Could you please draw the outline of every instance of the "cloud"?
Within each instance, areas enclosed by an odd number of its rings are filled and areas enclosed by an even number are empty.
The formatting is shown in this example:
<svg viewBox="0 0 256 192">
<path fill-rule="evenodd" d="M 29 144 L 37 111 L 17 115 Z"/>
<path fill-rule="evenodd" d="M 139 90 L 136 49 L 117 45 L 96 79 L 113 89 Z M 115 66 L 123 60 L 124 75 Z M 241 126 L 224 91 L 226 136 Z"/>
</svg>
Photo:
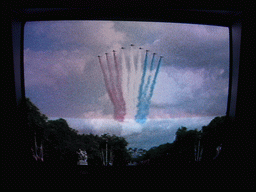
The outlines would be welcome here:
<svg viewBox="0 0 256 192">
<path fill-rule="evenodd" d="M 180 117 L 187 117 L 194 118 L 199 116 L 224 115 L 226 111 L 226 106 L 228 90 L 229 68 L 229 37 L 228 28 L 212 26 L 180 24 L 141 22 L 116 22 L 110 21 L 106 22 L 96 21 L 73 22 L 55 21 L 45 22 L 27 22 L 25 26 L 24 53 L 25 87 L 27 96 L 38 106 L 42 113 L 50 117 L 76 118 L 73 122 L 80 120 L 78 124 L 73 123 L 80 133 L 95 133 L 99 134 L 107 132 L 126 136 L 133 135 L 134 139 L 129 137 L 132 141 L 141 143 L 152 140 L 156 145 L 162 135 L 165 139 L 161 142 L 173 141 L 166 136 L 169 134 L 171 138 L 177 128 L 182 125 L 201 124 L 190 119 L 188 124 L 181 120 L 174 121 Z M 131 120 L 121 123 L 116 122 L 112 119 L 113 107 L 107 94 L 97 56 L 113 50 L 119 50 L 123 46 L 128 46 L 132 43 L 164 56 L 163 62 L 158 77 L 151 104 L 149 117 L 153 120 L 146 123 L 147 127 L 141 126 Z M 157 138 L 155 141 L 153 135 Z"/>
<path fill-rule="evenodd" d="M 162 67 L 160 73 L 159 73 L 156 86 L 152 100 L 152 103 L 159 104 L 167 103 L 172 104 L 176 104 L 182 100 L 183 100 L 192 96 L 194 90 L 201 88 L 204 82 L 204 69 L 196 70 L 189 68 L 181 69 L 183 68 L 167 67 Z"/>
<path fill-rule="evenodd" d="M 145 42 L 144 47 L 154 52 L 164 55 L 163 65 L 166 65 L 180 67 L 190 67 L 199 68 L 206 67 L 210 68 L 215 67 L 221 67 L 225 66 L 228 71 L 229 53 L 229 32 L 227 27 L 222 27 L 202 25 L 180 24 L 159 23 L 155 25 L 151 25 L 152 29 L 152 34 L 147 37 L 152 40 Z M 149 23 L 147 29 L 150 35 L 151 28 Z M 157 32 L 155 32 L 155 28 L 157 28 Z"/>
<path fill-rule="evenodd" d="M 174 141 L 176 132 L 179 127 L 184 126 L 190 129 L 196 129 L 200 130 L 203 126 L 208 124 L 215 116 L 210 116 L 208 117 L 198 117 L 180 118 L 152 119 L 147 121 L 145 125 L 141 125 L 132 120 L 127 120 L 130 122 L 125 122 L 123 123 L 117 122 L 112 119 L 96 119 L 74 118 L 66 118 L 69 126 L 79 131 L 80 134 L 96 134 L 100 135 L 105 133 L 114 134 L 118 136 L 122 136 L 129 142 L 128 147 L 137 147 L 149 149 L 154 146 L 169 142 L 170 143 Z"/>
<path fill-rule="evenodd" d="M 118 136 L 127 136 L 132 134 L 141 132 L 142 128 L 142 126 L 131 119 L 121 123 L 116 121 L 112 118 L 107 117 L 102 114 L 100 115 L 104 118 L 94 118 L 93 119 L 94 115 L 90 117 L 88 114 L 87 118 L 65 118 L 67 121 L 70 127 L 76 129 L 81 134 L 91 134 L 89 133 L 101 135 L 107 133 L 112 135 L 114 134 Z M 53 119 L 59 119 L 57 118 L 50 118 Z"/>
<path fill-rule="evenodd" d="M 169 119 L 171 118 L 163 119 L 152 119 L 147 121 L 146 125 L 144 125 L 140 132 L 134 132 L 131 134 L 124 136 L 127 140 L 129 144 L 128 147 L 138 147 L 147 149 L 147 150 L 154 146 L 157 146 L 168 142 L 171 143 L 175 140 L 175 134 L 178 128 L 182 126 L 184 126 L 188 128 L 189 129 L 196 129 L 200 130 L 202 126 L 209 124 L 209 122 L 215 117 L 192 117 L 188 118 L 175 118 Z"/>
<path fill-rule="evenodd" d="M 152 118 L 171 117 L 169 118 L 178 117 L 184 117 L 206 115 L 216 115 L 220 114 L 224 115 L 226 112 L 227 101 L 228 87 L 229 79 L 223 75 L 223 69 L 214 69 L 216 70 L 205 68 L 198 69 L 196 68 L 183 68 L 171 67 L 163 66 L 159 74 L 151 103 L 151 107 L 149 117 Z"/>
<path fill-rule="evenodd" d="M 82 50 L 78 50 L 68 51 L 64 50 L 54 51 L 34 51 L 27 48 L 24 52 L 24 70 L 25 80 L 26 96 L 31 98 L 32 101 L 46 114 L 50 116 L 75 117 L 81 117 L 81 115 L 87 111 L 96 109 L 91 107 L 94 103 L 98 103 L 98 97 L 100 97 L 106 93 L 102 75 L 100 71 L 100 67 L 94 57 Z M 110 106 L 106 102 L 105 107 Z"/>
<path fill-rule="evenodd" d="M 118 31 L 114 28 L 114 21 L 104 21 L 106 22 L 98 21 L 41 21 L 39 22 L 30 22 L 26 23 L 25 33 L 31 33 L 36 35 L 40 38 L 50 42 L 47 49 L 52 49 L 56 50 L 65 48 L 69 47 L 70 48 L 88 49 L 94 51 L 103 52 L 104 54 L 107 49 L 121 47 L 120 43 L 126 40 L 126 33 Z M 40 44 L 45 42 L 40 41 L 36 43 Z"/>
<path fill-rule="evenodd" d="M 78 50 L 68 51 L 64 50 L 54 51 L 34 51 L 28 48 L 24 52 L 25 74 L 26 86 L 35 85 L 45 84 L 51 86 L 57 85 L 57 84 L 61 83 L 60 80 L 65 80 L 69 77 L 73 75 L 74 76 L 82 76 L 94 58 L 82 51 Z"/>
<path fill-rule="evenodd" d="M 108 120 L 112 120 L 113 118 L 112 114 L 107 114 L 107 116 L 104 112 L 103 114 L 103 109 L 98 109 L 100 110 L 95 111 L 97 110 L 89 111 L 83 114 L 84 118 L 89 119 L 95 119 L 95 120 L 99 119 Z"/>
<path fill-rule="evenodd" d="M 35 48 L 42 47 L 42 45 L 47 46 L 47 49 L 59 50 L 64 48 L 73 49 L 84 49 L 93 54 L 101 55 L 114 49 L 120 49 L 121 46 L 127 46 L 131 43 L 138 45 L 157 53 L 165 56 L 163 65 L 173 65 L 181 67 L 187 67 L 218 66 L 228 61 L 229 56 L 228 52 L 229 42 L 229 35 L 227 27 L 222 27 L 203 25 L 180 24 L 176 23 L 150 22 L 137 22 L 101 21 L 43 21 L 39 22 L 27 22 L 25 28 L 25 35 L 30 34 L 25 37 L 33 37 L 33 44 L 25 43 L 25 47 L 28 46 Z"/>
</svg>

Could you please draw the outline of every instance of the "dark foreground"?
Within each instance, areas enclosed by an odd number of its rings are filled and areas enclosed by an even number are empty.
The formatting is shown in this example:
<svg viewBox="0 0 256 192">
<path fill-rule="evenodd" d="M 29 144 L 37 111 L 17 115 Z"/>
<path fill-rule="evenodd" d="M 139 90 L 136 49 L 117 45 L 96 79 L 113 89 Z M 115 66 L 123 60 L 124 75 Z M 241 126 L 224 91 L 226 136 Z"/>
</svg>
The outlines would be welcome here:
<svg viewBox="0 0 256 192">
<path fill-rule="evenodd" d="M 205 189 L 216 189 L 220 188 L 222 189 L 253 188 L 254 186 L 252 171 L 246 166 L 241 164 L 237 165 L 226 163 L 212 162 L 211 164 L 195 163 L 190 163 L 186 165 L 174 166 L 138 166 L 116 167 L 101 167 L 79 166 L 62 165 L 56 166 L 51 166 L 44 164 L 38 165 L 32 165 L 28 167 L 14 166 L 5 170 L 8 171 L 2 174 L 4 188 L 17 188 L 21 189 L 25 188 L 38 189 L 62 189 L 109 189 L 165 189 L 169 188 L 176 189 L 188 189 L 192 188 Z"/>
</svg>

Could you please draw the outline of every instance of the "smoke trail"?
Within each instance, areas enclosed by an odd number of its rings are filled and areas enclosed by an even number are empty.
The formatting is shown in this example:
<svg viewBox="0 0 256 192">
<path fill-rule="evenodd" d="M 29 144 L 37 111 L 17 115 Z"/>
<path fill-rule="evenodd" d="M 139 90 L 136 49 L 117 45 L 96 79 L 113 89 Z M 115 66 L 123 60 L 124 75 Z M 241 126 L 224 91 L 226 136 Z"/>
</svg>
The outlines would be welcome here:
<svg viewBox="0 0 256 192">
<path fill-rule="evenodd" d="M 140 123 L 144 123 L 146 121 L 141 121 L 140 118 L 141 120 L 141 115 L 143 112 L 143 108 L 144 104 L 143 106 L 144 100 L 143 102 L 145 90 L 145 85 L 144 87 L 147 72 L 148 58 L 148 50 L 146 50 L 146 52 L 143 68 L 143 72 L 142 76 L 141 81 L 139 92 L 137 108 L 138 108 L 137 115 L 136 113 L 135 118 L 136 122 Z"/>
<path fill-rule="evenodd" d="M 118 62 L 117 57 L 115 53 L 115 51 L 113 51 L 114 60 L 115 66 L 116 76 L 116 80 L 115 78 L 116 85 L 118 96 L 119 101 L 120 103 L 121 111 L 125 113 L 122 115 L 125 115 L 126 107 L 126 106 L 123 95 L 122 86 L 121 70 L 120 66 Z"/>
<path fill-rule="evenodd" d="M 150 102 L 153 95 L 153 91 L 156 83 L 156 81 L 159 71 L 160 68 L 162 57 L 161 55 L 156 69 L 154 77 L 150 90 L 150 94 L 148 99 Z"/>
<path fill-rule="evenodd" d="M 134 95 L 135 104 L 136 106 L 137 107 L 139 99 L 140 91 L 140 85 L 139 80 L 143 79 L 142 78 L 143 72 L 142 54 L 142 48 L 139 48 L 138 55 L 138 57 L 136 69 L 136 74 L 135 81 L 136 79 L 135 90 L 136 95 L 135 93 Z M 136 111 L 135 114 L 136 116 L 137 109 L 136 107 L 135 111 Z"/>
<path fill-rule="evenodd" d="M 138 105 L 137 104 L 138 109 L 137 113 L 135 117 L 136 121 L 137 122 L 142 124 L 146 122 L 146 118 L 149 113 L 149 109 L 151 101 L 151 99 L 153 95 L 154 88 L 156 83 L 157 76 L 159 72 L 161 61 L 162 57 L 160 57 L 156 70 L 153 70 L 154 58 L 155 53 L 152 58 L 149 74 L 147 83 L 146 83 L 144 91 L 143 89 L 140 97 Z M 144 81 L 140 82 L 144 84 Z M 146 71 L 145 65 L 144 68 Z M 144 71 L 145 73 L 147 72 L 145 71 Z M 154 75 L 154 79 L 153 77 Z M 141 86 L 143 86 L 142 84 Z"/>
<path fill-rule="evenodd" d="M 149 93 L 149 88 L 151 87 L 153 75 L 154 75 L 155 71 L 153 68 L 154 66 L 154 62 L 155 54 L 157 53 L 153 53 L 153 56 L 151 61 L 150 70 L 148 71 L 147 82 L 144 90 L 143 91 L 143 97 L 147 97 L 147 96 Z"/>
<path fill-rule="evenodd" d="M 142 63 L 142 49 L 140 46 L 138 53 L 138 58 L 137 67 L 137 71 L 136 69 L 137 75 L 136 73 L 137 78 L 141 77 L 142 73 L 142 66 L 143 68 Z M 138 90 L 137 88 L 138 91 L 139 89 L 139 83 L 137 83 Z"/>
<path fill-rule="evenodd" d="M 130 89 L 129 94 L 130 92 L 130 97 L 129 97 L 131 101 L 130 102 L 131 107 L 130 110 L 130 115 L 133 119 L 136 114 L 137 97 L 136 96 L 138 92 L 138 90 L 136 90 L 137 79 L 137 71 L 134 60 L 134 46 L 135 45 L 131 44 L 130 53 L 130 73 L 129 78 L 130 76 Z"/>
<path fill-rule="evenodd" d="M 109 59 L 107 52 L 106 54 L 106 58 L 107 64 L 109 75 L 110 89 L 111 95 L 113 95 L 114 104 L 115 108 L 115 110 L 118 105 L 116 105 L 116 101 L 117 102 L 119 103 L 117 95 L 117 89 L 115 85 L 115 81 L 113 73 L 114 71 L 113 67 L 110 62 Z"/>
<path fill-rule="evenodd" d="M 119 72 L 118 70 L 118 66 L 116 67 L 114 67 L 114 63 L 109 61 L 109 58 L 107 52 L 106 54 L 106 58 L 110 80 L 110 91 L 113 96 L 114 104 L 113 102 L 114 108 L 114 119 L 115 119 L 122 122 L 126 113 L 125 110 L 125 104 L 126 103 L 122 102 L 122 90 L 117 88 L 120 80 L 120 77 L 118 80 L 114 77 L 117 77 Z M 115 58 L 114 59 L 115 61 Z"/>
<path fill-rule="evenodd" d="M 122 87 L 124 95 L 124 99 L 126 104 L 126 119 L 128 118 L 132 118 L 133 99 L 132 97 L 133 93 L 133 85 L 132 80 L 133 82 L 132 75 L 133 73 L 132 66 L 131 56 L 132 58 L 131 49 L 130 52 L 129 60 L 127 62 L 124 52 L 124 48 L 122 48 L 122 76 L 123 74 L 122 81 Z"/>
<path fill-rule="evenodd" d="M 142 62 L 142 48 L 140 48 L 135 52 L 133 43 L 131 46 L 129 50 L 129 54 L 126 55 L 122 46 L 121 51 L 121 63 L 119 63 L 117 55 L 115 51 L 113 51 L 113 60 L 110 59 L 106 52 L 106 64 L 102 63 L 100 55 L 99 57 L 99 61 L 103 75 L 106 88 L 111 101 L 114 107 L 114 119 L 122 122 L 125 118 L 128 121 L 135 118 L 136 122 L 143 124 L 146 120 L 149 111 L 151 100 L 159 71 L 162 57 L 160 57 L 159 61 L 156 67 L 154 67 L 155 55 L 157 54 L 153 53 L 150 65 L 148 62 L 148 49 L 145 55 L 144 62 Z"/>
<path fill-rule="evenodd" d="M 99 60 L 99 61 L 103 75 L 106 88 L 108 94 L 112 103 L 114 106 L 114 119 L 119 120 L 117 121 L 122 121 L 124 120 L 125 112 L 125 104 L 123 100 L 122 102 L 122 90 L 118 88 L 120 77 L 117 83 L 116 80 L 116 79 L 120 73 L 120 71 L 118 71 L 118 66 L 116 67 L 113 66 L 109 60 L 108 55 L 106 52 L 106 56 L 107 66 L 104 65 L 101 60 L 100 56 L 98 56 Z"/>
<path fill-rule="evenodd" d="M 107 92 L 109 96 L 112 103 L 114 104 L 114 101 L 112 93 L 110 90 L 111 90 L 110 85 L 110 81 L 108 76 L 107 69 L 103 64 L 101 60 L 101 58 L 102 57 L 98 56 L 100 65 L 102 71 L 105 84 Z"/>
<path fill-rule="evenodd" d="M 145 60 L 144 61 L 143 72 L 142 76 L 141 81 L 139 92 L 138 101 L 140 101 L 142 97 L 144 85 L 146 75 L 147 69 L 147 62 L 148 54 L 148 50 L 146 50 Z M 138 106 L 140 104 L 139 102 Z"/>
<path fill-rule="evenodd" d="M 141 76 L 142 68 L 141 56 L 139 55 L 136 57 L 135 53 L 140 55 L 141 51 L 141 49 L 137 52 L 134 51 L 134 46 L 132 43 L 130 49 L 128 49 L 129 53 L 127 55 L 127 61 L 124 53 L 124 49 L 122 46 L 122 57 L 121 61 L 122 65 L 122 87 L 124 95 L 124 99 L 126 104 L 126 114 L 125 119 L 134 119 L 135 116 L 137 111 L 137 107 L 139 90 L 139 84 L 138 80 Z"/>
<path fill-rule="evenodd" d="M 128 97 L 128 71 L 127 65 L 124 52 L 124 48 L 122 46 L 121 50 L 122 49 L 121 65 L 122 73 L 121 73 L 122 75 L 121 84 L 123 92 L 124 101 L 127 101 Z M 129 107 L 126 103 L 127 108 L 126 109 Z"/>
</svg>

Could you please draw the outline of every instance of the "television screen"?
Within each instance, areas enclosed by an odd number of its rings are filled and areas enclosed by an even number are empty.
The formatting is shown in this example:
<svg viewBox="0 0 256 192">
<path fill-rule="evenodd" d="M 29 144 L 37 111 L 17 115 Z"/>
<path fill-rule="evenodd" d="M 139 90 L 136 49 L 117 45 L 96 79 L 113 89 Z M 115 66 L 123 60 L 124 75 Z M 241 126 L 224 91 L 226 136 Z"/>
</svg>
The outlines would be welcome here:
<svg viewBox="0 0 256 192">
<path fill-rule="evenodd" d="M 43 145 L 44 149 L 44 160 L 72 158 L 74 154 L 78 154 L 78 160 L 88 159 L 89 164 L 108 165 L 120 163 L 123 158 L 127 164 L 141 158 L 137 163 L 144 161 L 153 156 L 152 151 L 165 147 L 166 154 L 170 154 L 173 147 L 180 154 L 185 154 L 179 157 L 197 161 L 207 157 L 207 139 L 203 140 L 203 133 L 207 133 L 211 121 L 221 121 L 226 114 L 228 98 L 229 78 L 229 28 L 220 26 L 157 22 L 119 21 L 68 21 L 44 21 L 26 22 L 24 29 L 24 66 L 25 92 L 29 105 L 36 106 L 43 123 L 37 124 L 35 120 L 30 120 L 32 126 L 44 127 L 32 129 L 36 132 L 36 145 L 33 149 L 36 158 L 43 158 L 39 154 Z M 180 142 L 185 134 L 195 135 L 188 154 Z M 217 141 L 212 147 L 216 149 L 210 159 L 216 158 L 221 148 L 221 141 Z"/>
</svg>

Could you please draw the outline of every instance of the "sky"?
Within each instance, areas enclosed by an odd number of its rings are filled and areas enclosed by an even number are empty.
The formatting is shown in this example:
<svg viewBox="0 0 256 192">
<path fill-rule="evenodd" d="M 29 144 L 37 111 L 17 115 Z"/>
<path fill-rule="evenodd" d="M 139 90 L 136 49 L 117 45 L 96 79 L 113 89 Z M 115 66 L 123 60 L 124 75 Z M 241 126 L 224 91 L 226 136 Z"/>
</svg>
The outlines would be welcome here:
<svg viewBox="0 0 256 192">
<path fill-rule="evenodd" d="M 76 129 L 81 133 L 101 134 L 106 133 L 115 134 L 126 138 L 130 147 L 146 148 L 147 149 L 167 142 L 171 143 L 175 138 L 175 133 L 179 127 L 184 126 L 190 129 L 201 129 L 202 125 L 207 125 L 214 117 L 226 115 L 229 77 L 229 31 L 227 27 L 204 25 L 170 23 L 158 22 L 84 21 L 41 21 L 39 22 L 26 22 L 24 32 L 24 63 L 25 89 L 26 95 L 49 119 L 64 118 L 72 128 Z M 121 122 L 114 119 L 114 106 L 107 91 L 98 56 L 102 56 L 103 61 L 105 53 L 111 53 L 115 50 L 119 60 L 121 59 L 121 47 L 125 48 L 126 59 L 129 56 L 130 44 L 134 44 L 134 55 L 138 54 L 139 46 L 142 50 L 143 60 L 145 50 L 149 50 L 149 61 L 152 57 L 152 53 L 156 53 L 157 62 L 160 55 L 163 57 L 152 95 L 146 122 L 142 124 L 128 118 Z"/>
</svg>

